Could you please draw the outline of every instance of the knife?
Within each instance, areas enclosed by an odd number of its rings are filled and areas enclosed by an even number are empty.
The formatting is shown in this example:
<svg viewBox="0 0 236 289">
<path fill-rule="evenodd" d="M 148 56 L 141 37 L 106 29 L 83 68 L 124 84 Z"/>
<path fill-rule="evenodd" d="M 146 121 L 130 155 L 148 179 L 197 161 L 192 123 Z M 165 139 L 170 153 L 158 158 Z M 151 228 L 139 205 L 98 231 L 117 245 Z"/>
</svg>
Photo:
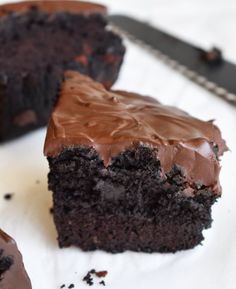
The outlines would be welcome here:
<svg viewBox="0 0 236 289">
<path fill-rule="evenodd" d="M 144 22 L 139 21 L 123 15 L 112 15 L 107 17 L 112 29 L 125 36 L 153 52 L 158 58 L 183 74 L 190 79 L 231 103 L 236 105 L 236 66 L 228 61 L 223 59 L 221 51 L 217 48 L 213 48 L 208 51 L 192 45 L 184 41 L 170 35 Z"/>
</svg>

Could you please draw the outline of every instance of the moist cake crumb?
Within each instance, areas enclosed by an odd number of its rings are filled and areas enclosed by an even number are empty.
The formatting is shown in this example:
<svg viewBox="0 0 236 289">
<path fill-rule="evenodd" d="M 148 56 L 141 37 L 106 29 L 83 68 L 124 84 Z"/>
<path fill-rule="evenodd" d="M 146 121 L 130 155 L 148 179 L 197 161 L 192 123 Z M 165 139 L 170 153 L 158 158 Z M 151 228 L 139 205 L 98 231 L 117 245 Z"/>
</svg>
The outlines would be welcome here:
<svg viewBox="0 0 236 289">
<path fill-rule="evenodd" d="M 105 270 L 101 271 L 97 271 L 94 269 L 92 269 L 89 271 L 88 272 L 83 279 L 83 281 L 84 281 L 90 286 L 91 286 L 95 283 L 94 282 L 92 275 L 94 275 L 99 278 L 106 277 L 106 276 L 108 273 L 109 272 Z M 103 280 L 98 283 L 104 286 L 105 286 L 105 281 Z"/>
<path fill-rule="evenodd" d="M 95 275 L 100 278 L 103 277 L 104 277 L 109 273 L 106 271 L 99 271 L 95 272 Z"/>
<path fill-rule="evenodd" d="M 4 199 L 9 201 L 10 200 L 11 200 L 14 194 L 12 193 L 7 193 L 4 195 Z"/>
<path fill-rule="evenodd" d="M 92 286 L 94 284 L 92 274 L 96 273 L 95 272 L 95 270 L 93 269 L 87 272 L 87 274 L 83 277 L 83 281 L 84 281 L 90 286 Z"/>
<path fill-rule="evenodd" d="M 213 47 L 213 48 L 207 51 L 203 50 L 201 50 L 201 59 L 207 63 L 207 64 L 212 65 L 217 65 L 221 64 L 223 59 L 222 52 L 219 48 Z"/>
</svg>

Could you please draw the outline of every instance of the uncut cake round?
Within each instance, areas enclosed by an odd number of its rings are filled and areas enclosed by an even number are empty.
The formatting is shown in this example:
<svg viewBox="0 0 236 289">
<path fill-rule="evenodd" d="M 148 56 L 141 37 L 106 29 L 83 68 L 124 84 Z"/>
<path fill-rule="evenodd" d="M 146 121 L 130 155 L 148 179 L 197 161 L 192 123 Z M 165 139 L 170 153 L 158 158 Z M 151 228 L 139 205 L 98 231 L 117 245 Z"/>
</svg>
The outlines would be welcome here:
<svg viewBox="0 0 236 289">
<path fill-rule="evenodd" d="M 30 1 L 1 5 L 0 10 L 0 125 L 0 141 L 7 140 L 23 134 L 33 129 L 47 124 L 49 116 L 56 99 L 57 90 L 65 69 L 73 69 L 89 76 L 109 87 L 114 83 L 117 78 L 125 50 L 120 37 L 109 31 L 105 17 L 106 10 L 104 6 L 87 2 L 73 1 Z"/>
<path fill-rule="evenodd" d="M 174 252 L 178 250 L 192 248 L 203 240 L 202 230 L 211 226 L 211 206 L 221 194 L 219 179 L 220 166 L 219 158 L 227 148 L 218 128 L 210 121 L 201 121 L 176 108 L 160 104 L 155 99 L 128 92 L 107 90 L 100 84 L 76 72 L 68 71 L 65 75 L 58 102 L 51 116 L 48 127 L 44 151 L 48 158 L 50 170 L 49 177 L 49 189 L 53 191 L 54 211 L 54 218 L 58 234 L 59 246 L 77 245 L 84 250 L 102 249 L 112 252 L 120 252 L 124 250 Z"/>
</svg>

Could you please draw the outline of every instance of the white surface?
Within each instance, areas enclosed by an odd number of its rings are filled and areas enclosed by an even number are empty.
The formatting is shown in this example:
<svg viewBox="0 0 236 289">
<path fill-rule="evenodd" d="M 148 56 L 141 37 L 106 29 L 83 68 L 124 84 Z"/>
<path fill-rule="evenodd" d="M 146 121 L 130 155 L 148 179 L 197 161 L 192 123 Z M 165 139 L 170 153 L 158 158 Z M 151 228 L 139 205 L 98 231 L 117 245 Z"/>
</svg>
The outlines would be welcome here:
<svg viewBox="0 0 236 289">
<path fill-rule="evenodd" d="M 42 153 L 45 129 L 38 131 L 16 141 L 0 146 L 0 215 L 0 226 L 15 238 L 24 256 L 25 265 L 32 280 L 33 289 L 56 289 L 62 284 L 75 283 L 76 288 L 90 288 L 80 280 L 90 268 L 108 269 L 109 273 L 106 278 L 107 288 L 113 289 L 233 289 L 236 285 L 236 185 L 235 181 L 236 147 L 236 109 L 208 92 L 187 80 L 161 63 L 155 58 L 127 41 L 127 53 L 120 78 L 116 85 L 117 88 L 133 90 L 155 96 L 164 103 L 175 105 L 204 120 L 215 118 L 217 125 L 221 128 L 223 135 L 232 151 L 224 155 L 222 163 L 221 181 L 223 188 L 223 196 L 214 207 L 213 213 L 214 221 L 212 229 L 205 232 L 206 239 L 202 245 L 191 250 L 174 254 L 147 254 L 126 252 L 122 254 L 113 255 L 102 252 L 84 253 L 77 249 L 72 248 L 60 250 L 57 245 L 55 229 L 49 211 L 51 204 L 51 195 L 47 190 L 47 163 Z M 228 58 L 236 60 L 236 43 L 234 35 L 236 4 L 235 0 L 190 0 L 148 0 L 144 1 L 132 0 L 107 1 L 113 12 L 126 12 L 148 20 L 165 29 L 205 47 L 215 44 L 221 47 Z M 7 192 L 14 192 L 14 198 L 9 202 L 3 201 L 3 195 Z M 103 288 L 100 284 L 91 288 Z M 41 181 L 38 185 L 35 180 Z"/>
</svg>

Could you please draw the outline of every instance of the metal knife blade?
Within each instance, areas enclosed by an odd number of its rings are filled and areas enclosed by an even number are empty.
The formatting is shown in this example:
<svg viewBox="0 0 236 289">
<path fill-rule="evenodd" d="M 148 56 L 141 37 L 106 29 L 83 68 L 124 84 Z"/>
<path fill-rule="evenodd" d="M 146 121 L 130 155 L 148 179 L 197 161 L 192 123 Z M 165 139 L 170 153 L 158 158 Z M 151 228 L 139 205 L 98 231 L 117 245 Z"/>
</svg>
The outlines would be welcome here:
<svg viewBox="0 0 236 289">
<path fill-rule="evenodd" d="M 225 60 L 218 55 L 219 58 L 214 58 L 219 50 L 205 51 L 199 47 L 194 46 L 184 41 L 170 35 L 158 29 L 153 27 L 148 24 L 123 15 L 113 15 L 108 16 L 108 20 L 111 24 L 112 29 L 119 33 L 126 35 L 130 39 L 147 48 L 156 54 L 163 61 L 179 71 L 190 79 L 228 101 L 236 105 L 236 65 L 233 64 Z"/>
</svg>

